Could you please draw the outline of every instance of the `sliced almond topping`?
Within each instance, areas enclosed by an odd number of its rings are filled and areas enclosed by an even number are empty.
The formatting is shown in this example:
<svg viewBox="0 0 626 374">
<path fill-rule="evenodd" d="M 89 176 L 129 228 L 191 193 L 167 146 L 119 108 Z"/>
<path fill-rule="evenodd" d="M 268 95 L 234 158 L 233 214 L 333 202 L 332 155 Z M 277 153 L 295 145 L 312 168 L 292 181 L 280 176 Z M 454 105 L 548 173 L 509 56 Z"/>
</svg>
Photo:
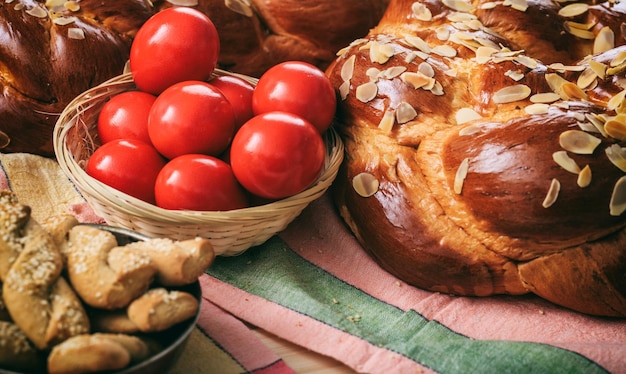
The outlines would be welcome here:
<svg viewBox="0 0 626 374">
<path fill-rule="evenodd" d="M 459 136 L 467 136 L 475 134 L 479 132 L 481 132 L 481 128 L 478 125 L 474 124 L 464 126 L 458 133 Z"/>
<path fill-rule="evenodd" d="M 417 113 L 413 106 L 406 102 L 401 102 L 396 109 L 395 112 L 396 121 L 400 124 L 403 124 L 409 122 L 417 117 Z"/>
<path fill-rule="evenodd" d="M 591 169 L 589 165 L 586 165 L 581 171 L 578 175 L 577 182 L 578 186 L 582 188 L 588 187 L 591 183 L 592 177 Z"/>
<path fill-rule="evenodd" d="M 250 17 L 253 15 L 252 11 L 251 6 L 247 0 L 225 0 L 225 4 L 228 8 L 246 16 Z M 198 6 L 198 0 L 166 0 L 173 5 L 180 6 Z"/>
<path fill-rule="evenodd" d="M 451 58 L 456 56 L 457 55 L 457 51 L 455 48 L 448 45 L 438 45 L 431 49 L 431 52 L 438 55 L 443 57 L 447 57 Z"/>
<path fill-rule="evenodd" d="M 411 7 L 413 14 L 415 18 L 421 21 L 431 21 L 432 19 L 432 13 L 428 7 L 427 7 L 423 4 L 418 2 L 414 2 Z"/>
<path fill-rule="evenodd" d="M 406 71 L 407 68 L 404 66 L 395 66 L 387 69 L 381 72 L 381 76 L 386 79 L 391 79 L 395 78 L 399 76 Z"/>
<path fill-rule="evenodd" d="M 378 125 L 378 128 L 387 134 L 391 132 L 395 123 L 395 114 L 393 109 L 387 109 L 383 115 Z"/>
<path fill-rule="evenodd" d="M 592 154 L 596 148 L 602 141 L 598 138 L 585 132 L 578 130 L 567 130 L 560 134 L 559 141 L 560 146 L 564 149 L 575 154 Z"/>
<path fill-rule="evenodd" d="M 548 84 L 552 90 L 560 96 L 563 100 L 568 100 L 568 96 L 564 94 L 563 89 L 564 84 L 571 83 L 566 80 L 559 75 L 555 73 L 549 73 L 545 74 L 545 78 Z"/>
<path fill-rule="evenodd" d="M 595 22 L 581 23 L 573 21 L 566 21 L 565 22 L 569 27 L 584 30 L 589 30 L 593 28 L 597 23 Z"/>
<path fill-rule="evenodd" d="M 68 25 L 75 22 L 76 21 L 76 17 L 72 16 L 64 16 L 62 17 L 56 17 L 53 19 L 53 23 L 57 25 L 63 26 Z"/>
<path fill-rule="evenodd" d="M 560 190 L 560 183 L 555 177 L 551 182 L 549 189 L 543 202 L 542 205 L 544 208 L 548 208 L 553 205 L 556 201 L 558 197 Z"/>
<path fill-rule="evenodd" d="M 480 5 L 480 9 L 486 10 L 493 9 L 496 7 L 497 7 L 498 3 L 496 2 L 487 2 Z"/>
<path fill-rule="evenodd" d="M 576 27 L 572 27 L 571 23 L 565 21 L 564 25 L 564 29 L 570 34 L 577 37 L 582 38 L 580 39 L 592 40 L 595 38 L 595 34 L 592 31 L 578 28 Z"/>
<path fill-rule="evenodd" d="M 544 114 L 548 112 L 549 108 L 549 104 L 543 103 L 535 103 L 525 107 L 524 109 L 527 114 L 533 115 Z"/>
<path fill-rule="evenodd" d="M 622 103 L 625 100 L 626 96 L 626 89 L 625 89 L 611 97 L 607 104 L 607 109 L 610 110 L 616 110 Z"/>
<path fill-rule="evenodd" d="M 584 3 L 573 3 L 568 5 L 567 5 L 560 9 L 558 13 L 559 16 L 568 18 L 572 18 L 577 16 L 583 14 L 588 11 L 589 7 L 589 5 Z"/>
<path fill-rule="evenodd" d="M 431 93 L 437 96 L 445 95 L 444 94 L 443 87 L 440 82 L 436 81 L 434 81 L 434 83 L 430 89 Z"/>
<path fill-rule="evenodd" d="M 519 81 L 525 77 L 525 76 L 521 71 L 517 70 L 518 71 L 508 70 L 509 71 L 505 72 L 505 76 L 506 76 L 514 80 L 515 81 Z"/>
<path fill-rule="evenodd" d="M 450 33 L 451 33 L 449 28 L 445 26 L 441 26 L 436 29 L 436 35 L 437 39 L 443 41 L 447 41 L 450 37 Z"/>
<path fill-rule="evenodd" d="M 562 63 L 553 63 L 547 66 L 547 67 L 553 70 L 560 71 L 558 72 L 575 71 L 582 71 L 586 68 L 582 65 L 566 65 Z"/>
<path fill-rule="evenodd" d="M 461 0 L 442 0 L 442 3 L 448 7 L 456 11 L 470 13 L 473 9 L 473 8 L 472 4 L 467 1 Z"/>
<path fill-rule="evenodd" d="M 465 158 L 461 163 L 455 175 L 454 184 L 453 188 L 455 193 L 459 195 L 462 193 L 463 186 L 469 169 L 469 158 Z"/>
<path fill-rule="evenodd" d="M 492 101 L 497 104 L 509 103 L 525 99 L 531 94 L 531 90 L 528 86 L 519 84 L 521 85 L 515 85 L 503 88 L 497 91 L 492 97 Z"/>
<path fill-rule="evenodd" d="M 42 7 L 36 6 L 32 8 L 26 10 L 26 13 L 37 18 L 45 18 L 48 16 L 48 12 L 44 9 Z"/>
<path fill-rule="evenodd" d="M 596 82 L 598 76 L 595 71 L 591 68 L 589 67 L 584 70 L 579 76 L 577 80 L 577 86 L 582 89 L 588 88 L 589 87 Z"/>
<path fill-rule="evenodd" d="M 602 28 L 595 38 L 593 46 L 593 54 L 598 54 L 609 50 L 615 47 L 615 37 L 614 33 L 610 27 L 607 26 Z"/>
<path fill-rule="evenodd" d="M 470 108 L 460 108 L 456 113 L 455 118 L 457 125 L 463 124 L 474 120 L 480 119 L 483 117 L 474 110 Z"/>
<path fill-rule="evenodd" d="M 456 77 L 458 72 L 457 70 L 458 69 L 452 68 L 445 71 L 444 72 L 447 76 L 454 77 Z"/>
<path fill-rule="evenodd" d="M 367 69 L 366 74 L 370 81 L 375 82 L 379 79 L 382 74 L 381 70 L 374 67 L 371 67 Z"/>
<path fill-rule="evenodd" d="M 498 52 L 499 52 L 499 49 L 484 46 L 480 46 L 476 51 L 476 60 L 479 64 L 483 64 L 488 62 L 491 60 L 492 56 Z"/>
<path fill-rule="evenodd" d="M 626 172 L 626 148 L 621 147 L 617 144 L 613 144 L 605 149 L 605 154 L 606 152 L 607 157 L 611 162 L 611 163 L 624 172 Z"/>
<path fill-rule="evenodd" d="M 435 72 L 433 68 L 430 64 L 426 62 L 422 62 L 418 67 L 418 72 L 428 77 L 432 78 L 435 76 Z"/>
<path fill-rule="evenodd" d="M 530 57 L 523 55 L 519 55 L 514 58 L 515 61 L 529 68 L 530 69 L 535 69 L 538 65 L 538 61 Z"/>
<path fill-rule="evenodd" d="M 345 100 L 347 97 L 348 96 L 351 84 L 349 80 L 348 80 L 346 81 L 345 81 L 340 85 L 339 90 L 340 96 L 342 100 Z"/>
<path fill-rule="evenodd" d="M 375 82 L 369 82 L 359 85 L 356 89 L 355 95 L 357 99 L 362 102 L 366 103 L 374 99 L 378 92 L 378 88 Z"/>
<path fill-rule="evenodd" d="M 604 129 L 609 136 L 620 141 L 626 140 L 626 123 L 623 117 L 617 116 L 605 122 Z"/>
<path fill-rule="evenodd" d="M 577 164 L 569 155 L 566 151 L 558 151 L 553 153 L 553 160 L 560 166 L 565 170 L 574 174 L 578 174 L 581 170 Z"/>
<path fill-rule="evenodd" d="M 585 117 L 591 124 L 596 130 L 596 132 L 599 132 L 602 136 L 607 137 L 608 135 L 604 129 L 604 124 L 606 121 L 602 118 L 595 114 L 591 113 L 586 113 Z"/>
<path fill-rule="evenodd" d="M 404 40 L 411 46 L 416 48 L 421 51 L 425 53 L 430 53 L 431 49 L 427 42 L 417 36 L 409 35 L 404 37 Z"/>
<path fill-rule="evenodd" d="M 419 72 L 406 72 L 401 75 L 401 79 L 406 83 L 410 85 L 416 89 L 426 87 L 432 85 L 434 79 L 423 74 Z"/>
<path fill-rule="evenodd" d="M 85 37 L 84 30 L 83 30 L 79 28 L 69 28 L 68 31 L 68 38 L 72 39 L 81 40 L 85 39 Z"/>
<path fill-rule="evenodd" d="M 373 42 L 370 46 L 370 58 L 371 62 L 382 64 L 386 63 L 394 54 L 394 47 L 390 44 L 377 42 Z"/>
<path fill-rule="evenodd" d="M 587 99 L 587 95 L 577 84 L 570 82 L 565 82 L 561 88 L 562 89 L 562 93 L 565 97 L 566 100 L 575 99 Z"/>
<path fill-rule="evenodd" d="M 525 0 L 508 0 L 508 1 L 513 9 L 518 10 L 524 12 L 527 10 L 528 6 L 527 1 Z"/>
<path fill-rule="evenodd" d="M 353 76 L 355 64 L 356 57 L 357 56 L 353 55 L 346 60 L 342 66 L 341 71 L 341 77 L 343 81 L 349 81 Z"/>
<path fill-rule="evenodd" d="M 611 68 L 612 67 L 616 67 L 621 65 L 626 62 L 626 51 L 622 51 L 618 53 L 610 63 Z"/>
<path fill-rule="evenodd" d="M 539 93 L 535 94 L 530 97 L 530 101 L 533 103 L 545 103 L 547 104 L 555 102 L 561 99 L 561 97 L 557 94 L 553 92 L 548 92 L 546 93 Z"/>
<path fill-rule="evenodd" d="M 354 189 L 360 196 L 365 197 L 369 197 L 373 195 L 378 191 L 379 187 L 379 182 L 377 178 L 373 175 L 367 172 L 363 172 L 358 174 L 353 178 L 352 183 Z"/>
<path fill-rule="evenodd" d="M 611 216 L 620 216 L 626 209 L 626 176 L 622 176 L 616 183 L 613 190 L 609 205 L 610 213 Z"/>
<path fill-rule="evenodd" d="M 65 9 L 70 10 L 68 11 L 76 12 L 80 10 L 80 6 L 77 1 L 65 1 L 63 5 Z M 193 5 L 197 5 L 197 1 L 196 0 L 196 4 Z"/>
</svg>

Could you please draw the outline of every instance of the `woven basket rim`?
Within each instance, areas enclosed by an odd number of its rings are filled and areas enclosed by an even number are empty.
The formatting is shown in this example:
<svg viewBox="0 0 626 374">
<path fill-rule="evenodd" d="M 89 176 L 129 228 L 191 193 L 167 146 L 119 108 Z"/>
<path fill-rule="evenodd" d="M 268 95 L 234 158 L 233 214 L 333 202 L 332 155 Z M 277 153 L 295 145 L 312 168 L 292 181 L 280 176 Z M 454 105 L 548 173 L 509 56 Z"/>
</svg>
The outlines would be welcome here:
<svg viewBox="0 0 626 374">
<path fill-rule="evenodd" d="M 70 131 L 81 124 L 88 126 L 79 120 L 92 103 L 98 103 L 115 94 L 135 88 L 131 73 L 124 73 L 84 92 L 71 101 L 59 117 L 53 131 L 53 145 L 57 160 L 62 170 L 72 181 L 88 202 L 95 198 L 99 203 L 112 206 L 122 214 L 141 217 L 164 223 L 180 224 L 200 224 L 237 221 L 252 222 L 268 216 L 276 216 L 302 207 L 320 196 L 332 183 L 343 160 L 344 146 L 336 130 L 331 126 L 323 135 L 326 147 L 326 159 L 322 173 L 314 183 L 305 190 L 295 195 L 266 204 L 226 211 L 209 211 L 167 210 L 133 197 L 110 187 L 89 176 L 75 159 L 67 144 Z M 258 79 L 217 69 L 213 75 L 236 75 L 256 85 Z"/>
</svg>

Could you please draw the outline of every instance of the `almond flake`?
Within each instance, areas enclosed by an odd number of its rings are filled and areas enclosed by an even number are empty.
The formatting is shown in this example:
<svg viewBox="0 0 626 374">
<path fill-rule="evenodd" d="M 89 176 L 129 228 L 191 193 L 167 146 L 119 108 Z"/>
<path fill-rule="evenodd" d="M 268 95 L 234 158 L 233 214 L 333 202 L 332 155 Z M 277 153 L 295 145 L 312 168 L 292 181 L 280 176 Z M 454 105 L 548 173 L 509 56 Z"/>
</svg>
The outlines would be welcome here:
<svg viewBox="0 0 626 374">
<path fill-rule="evenodd" d="M 591 183 L 592 177 L 591 169 L 589 165 L 586 165 L 581 171 L 578 175 L 577 181 L 577 185 L 582 188 L 588 187 Z"/>
<path fill-rule="evenodd" d="M 243 15 L 247 17 L 254 17 L 254 12 L 252 6 L 249 0 L 225 0 L 226 7 L 235 12 L 239 14 Z M 198 0 L 166 0 L 174 5 L 183 6 L 198 6 Z M 177 4 L 177 3 L 188 3 L 191 5 Z"/>
<path fill-rule="evenodd" d="M 492 56 L 499 52 L 499 49 L 491 48 L 492 47 L 480 46 L 476 51 L 476 59 L 477 63 L 481 64 L 485 64 L 491 60 Z"/>
<path fill-rule="evenodd" d="M 613 190 L 610 201 L 609 206 L 611 216 L 620 216 L 626 209 L 626 176 L 622 176 L 616 183 Z"/>
<path fill-rule="evenodd" d="M 494 103 L 499 104 L 509 103 L 525 99 L 531 94 L 531 90 L 528 86 L 519 84 L 521 85 L 515 85 L 503 88 L 499 90 L 493 95 L 492 100 Z"/>
<path fill-rule="evenodd" d="M 514 80 L 515 81 L 519 81 L 525 77 L 525 76 L 521 71 L 517 70 L 518 71 L 508 70 L 509 71 L 505 72 L 505 76 L 506 76 Z"/>
<path fill-rule="evenodd" d="M 76 17 L 71 16 L 71 17 L 64 16 L 62 17 L 56 17 L 53 19 L 53 23 L 57 25 L 62 26 L 68 25 L 75 22 L 76 21 Z"/>
<path fill-rule="evenodd" d="M 65 1 L 63 5 L 65 9 L 66 9 L 72 12 L 78 12 L 80 9 L 80 5 L 76 2 L 78 1 Z M 197 5 L 197 1 L 196 0 L 196 4 L 193 5 Z"/>
<path fill-rule="evenodd" d="M 455 118 L 457 125 L 464 124 L 471 121 L 480 119 L 483 117 L 471 108 L 461 108 L 456 112 L 455 117 Z"/>
<path fill-rule="evenodd" d="M 432 78 L 435 76 L 435 72 L 433 68 L 430 64 L 426 62 L 422 62 L 418 67 L 418 72 L 428 77 Z"/>
<path fill-rule="evenodd" d="M 404 66 L 395 66 L 387 69 L 381 72 L 381 77 L 385 78 L 386 79 L 391 79 L 395 78 L 399 76 L 408 69 Z"/>
<path fill-rule="evenodd" d="M 401 79 L 406 83 L 410 85 L 415 89 L 427 87 L 432 86 L 434 79 L 423 74 L 419 72 L 406 72 L 401 75 Z"/>
<path fill-rule="evenodd" d="M 559 143 L 562 148 L 576 154 L 592 154 L 596 148 L 602 141 L 598 138 L 585 132 L 578 130 L 567 130 L 560 134 L 559 139 Z"/>
<path fill-rule="evenodd" d="M 369 82 L 360 85 L 356 89 L 355 95 L 358 100 L 362 102 L 366 103 L 374 99 L 378 92 L 378 88 L 375 82 Z"/>
<path fill-rule="evenodd" d="M 421 38 L 417 36 L 416 36 L 408 35 L 410 36 L 405 36 L 404 39 L 409 45 L 416 48 L 421 51 L 425 53 L 430 53 L 431 49 L 427 42 L 425 41 Z"/>
<path fill-rule="evenodd" d="M 363 172 L 358 174 L 353 178 L 352 183 L 354 189 L 360 196 L 365 197 L 369 197 L 373 195 L 378 191 L 379 187 L 379 182 L 377 178 L 373 175 L 367 172 Z"/>
<path fill-rule="evenodd" d="M 461 163 L 455 175 L 454 184 L 453 188 L 455 193 L 459 195 L 462 193 L 463 186 L 469 169 L 469 158 L 465 158 Z"/>
<path fill-rule="evenodd" d="M 371 62 L 382 64 L 386 63 L 394 54 L 394 47 L 390 44 L 376 42 L 372 42 L 370 46 L 370 58 Z"/>
<path fill-rule="evenodd" d="M 434 81 L 434 83 L 432 87 L 430 89 L 431 93 L 437 96 L 445 95 L 444 94 L 443 87 L 440 82 L 436 81 Z"/>
<path fill-rule="evenodd" d="M 415 18 L 421 21 L 431 21 L 432 19 L 432 13 L 428 7 L 427 7 L 423 4 L 418 2 L 414 2 L 411 7 L 413 14 Z"/>
<path fill-rule="evenodd" d="M 484 10 L 488 10 L 496 8 L 498 4 L 497 2 L 487 2 L 480 5 L 480 9 Z"/>
<path fill-rule="evenodd" d="M 529 105 L 524 108 L 525 112 L 530 115 L 534 115 L 543 114 L 547 113 L 549 109 L 549 105 L 544 103 L 535 103 L 530 105 Z"/>
<path fill-rule="evenodd" d="M 524 12 L 527 10 L 528 6 L 527 1 L 525 0 L 508 0 L 508 1 L 510 4 L 511 8 L 515 9 L 516 10 Z"/>
<path fill-rule="evenodd" d="M 348 96 L 351 84 L 350 81 L 345 81 L 340 85 L 339 90 L 340 96 L 342 100 L 345 100 L 347 97 Z"/>
<path fill-rule="evenodd" d="M 395 114 L 393 109 L 387 109 L 383 115 L 378 125 L 378 129 L 382 130 L 383 132 L 387 134 L 391 132 L 395 123 Z"/>
<path fill-rule="evenodd" d="M 406 102 L 401 102 L 398 106 L 395 111 L 396 120 L 399 124 L 403 124 L 409 122 L 417 117 L 417 113 L 413 106 Z"/>
<path fill-rule="evenodd" d="M 26 13 L 37 18 L 45 18 L 48 16 L 48 12 L 44 9 L 42 7 L 36 6 L 27 10 L 26 9 Z"/>
<path fill-rule="evenodd" d="M 374 67 L 369 67 L 366 72 L 366 76 L 368 77 L 371 82 L 376 82 L 381 77 L 382 73 L 383 72 L 379 69 Z"/>
<path fill-rule="evenodd" d="M 451 58 L 456 56 L 458 51 L 454 48 L 448 45 L 439 45 L 431 49 L 431 52 L 438 55 L 443 57 L 447 57 Z"/>
<path fill-rule="evenodd" d="M 595 114 L 591 113 L 586 113 L 585 117 L 594 127 L 602 136 L 607 137 L 606 131 L 604 129 L 604 124 L 606 121 L 601 117 Z"/>
<path fill-rule="evenodd" d="M 610 63 L 610 66 L 613 67 L 619 66 L 626 62 L 626 51 L 621 51 L 616 55 Z"/>
<path fill-rule="evenodd" d="M 84 30 L 83 30 L 79 28 L 69 28 L 68 31 L 68 38 L 72 39 L 81 40 L 85 39 L 85 37 Z"/>
<path fill-rule="evenodd" d="M 444 26 L 441 26 L 436 29 L 436 36 L 438 40 L 442 41 L 446 41 L 449 39 L 450 35 L 450 29 Z"/>
<path fill-rule="evenodd" d="M 467 1 L 461 0 L 441 0 L 443 1 L 441 2 L 449 8 L 460 12 L 464 12 L 468 13 L 472 11 L 474 9 L 473 8 L 472 4 Z"/>
<path fill-rule="evenodd" d="M 578 99 L 587 99 L 587 95 L 577 84 L 570 82 L 565 82 L 561 88 L 565 100 Z"/>
<path fill-rule="evenodd" d="M 547 104 L 555 102 L 561 99 L 561 97 L 557 94 L 553 92 L 548 92 L 546 93 L 539 93 L 535 94 L 530 97 L 530 101 L 533 103 L 545 103 Z"/>
<path fill-rule="evenodd" d="M 355 64 L 356 57 L 357 56 L 353 55 L 346 60 L 342 66 L 341 71 L 341 77 L 343 81 L 349 81 L 353 76 Z"/>
<path fill-rule="evenodd" d="M 583 14 L 588 11 L 589 7 L 589 5 L 584 3 L 572 3 L 562 8 L 558 11 L 558 15 L 562 17 L 568 18 L 572 18 Z"/>
<path fill-rule="evenodd" d="M 626 140 L 626 123 L 623 118 L 619 118 L 619 116 L 609 120 L 605 123 L 604 128 L 607 134 L 611 137 L 620 141 Z"/>
<path fill-rule="evenodd" d="M 574 174 L 578 174 L 581 170 L 577 164 L 569 155 L 566 151 L 558 151 L 554 152 L 552 156 L 554 161 L 565 170 Z"/>
<path fill-rule="evenodd" d="M 607 109 L 610 110 L 615 110 L 622 104 L 626 97 L 626 89 L 625 89 L 611 97 L 607 104 Z"/>
<path fill-rule="evenodd" d="M 548 84 L 552 90 L 560 96 L 563 100 L 568 100 L 568 96 L 564 94 L 563 90 L 563 86 L 571 82 L 566 80 L 559 75 L 555 73 L 549 73 L 544 76 Z"/>
<path fill-rule="evenodd" d="M 590 68 L 586 68 L 579 76 L 576 83 L 579 88 L 584 89 L 591 86 L 597 81 L 598 76 L 594 70 Z"/>
<path fill-rule="evenodd" d="M 614 33 L 610 27 L 607 26 L 602 28 L 595 38 L 593 46 L 593 54 L 598 54 L 609 50 L 615 47 L 615 37 Z"/>
<path fill-rule="evenodd" d="M 626 148 L 621 147 L 617 144 L 613 144 L 604 150 L 607 156 L 607 157 L 615 167 L 626 173 Z"/>
<path fill-rule="evenodd" d="M 587 40 L 592 40 L 595 38 L 595 34 L 591 31 L 578 28 L 574 27 L 572 27 L 570 23 L 566 22 L 564 24 L 564 29 L 570 34 L 579 38 Z"/>
<path fill-rule="evenodd" d="M 555 70 L 560 72 L 573 71 L 582 71 L 586 68 L 585 67 L 581 65 L 565 65 L 562 63 L 553 63 L 547 66 L 550 69 Z"/>
<path fill-rule="evenodd" d="M 604 79 L 606 75 L 607 66 L 605 64 L 598 62 L 594 60 L 590 60 L 589 62 L 589 66 L 596 74 L 600 79 Z"/>
<path fill-rule="evenodd" d="M 479 132 L 481 132 L 481 128 L 475 124 L 471 124 L 462 128 L 458 133 L 459 136 L 467 136 L 475 134 Z"/>
<path fill-rule="evenodd" d="M 551 182 L 549 189 L 543 202 L 542 205 L 544 208 L 548 208 L 553 205 L 556 201 L 558 197 L 558 195 L 560 191 L 560 183 L 555 177 Z"/>
<path fill-rule="evenodd" d="M 538 61 L 530 57 L 523 55 L 519 55 L 514 58 L 514 62 L 515 61 L 529 68 L 530 69 L 535 69 L 538 65 Z"/>
</svg>

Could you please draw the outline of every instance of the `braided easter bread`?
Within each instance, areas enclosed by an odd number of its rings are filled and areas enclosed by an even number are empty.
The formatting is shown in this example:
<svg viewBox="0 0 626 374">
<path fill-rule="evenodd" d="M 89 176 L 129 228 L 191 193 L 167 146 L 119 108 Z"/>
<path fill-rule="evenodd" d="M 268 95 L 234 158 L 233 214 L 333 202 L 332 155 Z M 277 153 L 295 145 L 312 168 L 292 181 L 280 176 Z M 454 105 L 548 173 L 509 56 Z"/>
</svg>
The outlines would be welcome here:
<svg viewBox="0 0 626 374">
<path fill-rule="evenodd" d="M 626 39 L 626 2 L 561 2 L 546 0 L 474 1 L 464 0 L 392 0 L 380 23 L 368 35 L 345 48 L 327 72 L 341 96 L 339 129 L 346 145 L 346 158 L 333 189 L 339 211 L 365 249 L 382 267 L 408 283 L 432 291 L 475 296 L 534 293 L 559 305 L 588 314 L 626 317 L 626 165 L 626 76 Z"/>
</svg>

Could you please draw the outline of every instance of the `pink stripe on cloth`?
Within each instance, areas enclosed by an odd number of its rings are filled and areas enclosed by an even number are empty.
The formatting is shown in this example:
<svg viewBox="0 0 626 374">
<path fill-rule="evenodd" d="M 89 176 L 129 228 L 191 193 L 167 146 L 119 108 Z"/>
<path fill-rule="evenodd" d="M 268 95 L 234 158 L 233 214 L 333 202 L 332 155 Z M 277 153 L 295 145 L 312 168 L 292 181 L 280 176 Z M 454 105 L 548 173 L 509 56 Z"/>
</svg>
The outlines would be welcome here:
<svg viewBox="0 0 626 374">
<path fill-rule="evenodd" d="M 515 297 L 511 296 L 501 296 L 481 298 L 459 297 L 430 292 L 407 285 L 383 270 L 367 255 L 346 228 L 327 194 L 305 209 L 302 213 L 280 236 L 293 249 L 304 258 L 349 284 L 380 300 L 404 310 L 415 310 L 426 318 L 437 321 L 456 332 L 472 338 L 536 342 L 548 344 L 577 352 L 595 361 L 613 373 L 626 372 L 626 320 L 592 317 L 569 311 L 531 295 Z M 339 357 L 340 362 L 347 358 Z"/>
<path fill-rule="evenodd" d="M 197 325 L 224 350 L 230 354 L 235 361 L 250 373 L 267 374 L 291 374 L 295 372 L 286 365 L 284 361 L 268 348 L 254 335 L 250 329 L 239 320 L 210 301 L 210 295 L 215 292 L 213 280 L 206 274 L 201 276 L 199 280 L 201 285 L 203 298 L 200 318 Z"/>
<path fill-rule="evenodd" d="M 203 295 L 216 302 L 223 308 L 234 315 L 250 323 L 289 341 L 313 351 L 336 359 L 360 372 L 369 373 L 431 373 L 433 372 L 413 361 L 393 352 L 376 346 L 364 340 L 334 328 L 321 322 L 299 313 L 271 302 L 265 299 L 248 293 L 228 284 L 211 277 L 207 277 L 202 280 Z"/>
</svg>

